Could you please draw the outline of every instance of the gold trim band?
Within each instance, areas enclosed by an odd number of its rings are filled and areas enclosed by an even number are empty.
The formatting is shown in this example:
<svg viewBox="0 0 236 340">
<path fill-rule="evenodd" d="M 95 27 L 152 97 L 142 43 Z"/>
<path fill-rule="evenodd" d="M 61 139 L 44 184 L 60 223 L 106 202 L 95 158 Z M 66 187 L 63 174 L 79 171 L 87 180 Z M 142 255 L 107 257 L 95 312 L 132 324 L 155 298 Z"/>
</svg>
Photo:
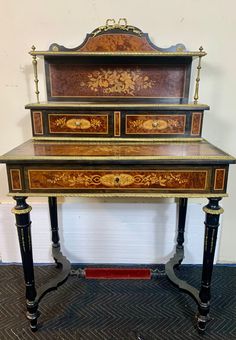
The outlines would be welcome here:
<svg viewBox="0 0 236 340">
<path fill-rule="evenodd" d="M 61 160 L 92 161 L 100 161 L 107 160 L 111 161 L 130 160 L 218 160 L 233 161 L 236 159 L 231 156 L 184 156 L 186 157 L 180 156 L 111 156 L 105 156 L 107 157 L 101 156 L 45 156 L 37 156 L 33 157 L 29 156 L 9 156 L 0 156 L 0 160 L 15 160 L 19 161 L 30 160 L 34 161 L 35 160 L 48 160 L 52 161 L 57 160 Z"/>
<path fill-rule="evenodd" d="M 20 209 L 12 208 L 11 212 L 17 215 L 25 214 L 30 212 L 32 209 L 31 205 L 30 207 L 29 205 L 28 208 L 24 209 Z"/>
<path fill-rule="evenodd" d="M 32 56 L 51 56 L 49 55 L 58 56 L 71 56 L 69 55 L 76 56 L 156 56 L 163 57 L 167 56 L 172 57 L 180 56 L 180 57 L 184 56 L 195 57 L 203 57 L 207 55 L 207 53 L 205 52 L 200 51 L 180 52 L 162 52 L 158 51 L 152 52 L 146 51 L 148 52 L 92 52 L 70 51 L 39 51 L 33 50 L 28 53 Z"/>
<path fill-rule="evenodd" d="M 119 137 L 121 138 L 112 137 L 114 138 L 104 137 L 105 138 L 99 137 L 92 137 L 94 138 L 86 137 L 37 137 L 33 137 L 32 139 L 37 141 L 51 141 L 49 140 L 56 141 L 84 141 L 99 142 L 97 141 L 107 142 L 109 141 L 123 143 L 132 141 L 135 142 L 164 142 L 197 142 L 205 140 L 202 138 L 137 138 L 139 137 L 133 138 L 125 138 Z"/>
<path fill-rule="evenodd" d="M 223 208 L 218 209 L 216 210 L 210 209 L 205 206 L 204 208 L 203 206 L 203 211 L 206 213 L 214 215 L 218 215 L 223 214 L 224 210 Z"/>
<path fill-rule="evenodd" d="M 40 193 L 8 193 L 7 197 L 8 196 L 39 197 L 95 197 L 100 198 L 119 197 L 134 197 L 147 198 L 145 197 L 154 198 L 193 198 L 224 197 L 228 197 L 228 194 L 214 194 L 210 193 L 200 194 L 176 193 L 168 194 L 170 193 L 126 193 L 122 192 L 112 193 L 54 193 L 42 193 L 38 192 Z"/>
<path fill-rule="evenodd" d="M 61 107 L 66 108 L 70 107 L 81 108 L 111 108 L 115 109 L 120 108 L 132 108 L 130 109 L 143 107 L 164 109 L 173 108 L 177 108 L 181 110 L 192 110 L 190 109 L 197 110 L 209 110 L 209 106 L 205 104 L 197 103 L 199 104 L 190 103 L 182 104 L 152 103 L 131 103 L 133 104 L 127 103 L 101 103 L 89 103 L 89 104 L 85 102 L 58 102 L 52 101 L 52 102 L 30 103 L 25 106 L 26 109 L 45 108 L 54 108 Z"/>
</svg>

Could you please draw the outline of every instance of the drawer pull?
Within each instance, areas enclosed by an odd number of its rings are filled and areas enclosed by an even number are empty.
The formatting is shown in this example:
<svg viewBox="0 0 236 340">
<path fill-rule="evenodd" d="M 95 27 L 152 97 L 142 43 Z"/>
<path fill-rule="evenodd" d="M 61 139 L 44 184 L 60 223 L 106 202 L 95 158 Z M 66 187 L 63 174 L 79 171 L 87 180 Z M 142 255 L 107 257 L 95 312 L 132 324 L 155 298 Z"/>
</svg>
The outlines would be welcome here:
<svg viewBox="0 0 236 340">
<path fill-rule="evenodd" d="M 162 130 L 166 129 L 168 126 L 168 121 L 162 120 L 163 119 L 158 119 L 156 120 L 148 120 L 144 121 L 143 126 L 144 129 L 151 130 L 153 129 Z"/>
<path fill-rule="evenodd" d="M 85 119 L 70 119 L 66 122 L 66 126 L 71 129 L 77 129 L 75 128 L 82 129 L 89 129 L 91 126 L 91 124 L 89 120 Z"/>
</svg>

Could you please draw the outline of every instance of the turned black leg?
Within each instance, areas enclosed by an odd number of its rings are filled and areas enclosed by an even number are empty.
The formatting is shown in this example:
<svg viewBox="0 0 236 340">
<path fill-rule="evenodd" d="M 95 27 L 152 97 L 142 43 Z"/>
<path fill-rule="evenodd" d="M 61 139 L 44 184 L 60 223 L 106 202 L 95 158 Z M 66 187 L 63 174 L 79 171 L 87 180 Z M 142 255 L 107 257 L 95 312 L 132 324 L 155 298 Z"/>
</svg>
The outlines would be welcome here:
<svg viewBox="0 0 236 340">
<path fill-rule="evenodd" d="M 185 227 L 186 217 L 187 207 L 188 199 L 186 198 L 180 198 L 179 201 L 179 205 L 178 224 L 178 229 L 177 244 L 177 248 L 181 249 L 183 248 L 184 238 Z"/>
<path fill-rule="evenodd" d="M 207 322 L 209 318 L 210 303 L 211 295 L 211 282 L 213 267 L 214 258 L 217 238 L 217 234 L 219 225 L 219 218 L 221 213 L 223 213 L 223 209 L 219 206 L 219 202 L 222 198 L 209 198 L 209 203 L 203 209 L 206 214 L 205 221 L 205 228 L 204 251 L 203 260 L 202 277 L 201 286 L 199 294 L 200 301 L 198 309 L 197 320 L 197 326 L 199 331 L 202 332 L 205 330 Z"/>
<path fill-rule="evenodd" d="M 58 226 L 57 205 L 57 198 L 55 197 L 49 197 L 48 199 L 50 218 L 51 223 L 52 241 L 52 246 L 56 248 L 59 247 L 60 247 L 59 239 Z"/>
<path fill-rule="evenodd" d="M 36 296 L 36 292 L 34 278 L 33 258 L 32 253 L 31 230 L 30 212 L 32 208 L 26 203 L 26 197 L 14 197 L 16 202 L 16 206 L 11 210 L 15 214 L 16 224 L 21 254 L 23 267 L 26 290 L 27 317 L 30 321 L 30 324 L 32 331 L 36 331 L 37 329 L 38 308 L 38 304 L 35 300 Z"/>
</svg>

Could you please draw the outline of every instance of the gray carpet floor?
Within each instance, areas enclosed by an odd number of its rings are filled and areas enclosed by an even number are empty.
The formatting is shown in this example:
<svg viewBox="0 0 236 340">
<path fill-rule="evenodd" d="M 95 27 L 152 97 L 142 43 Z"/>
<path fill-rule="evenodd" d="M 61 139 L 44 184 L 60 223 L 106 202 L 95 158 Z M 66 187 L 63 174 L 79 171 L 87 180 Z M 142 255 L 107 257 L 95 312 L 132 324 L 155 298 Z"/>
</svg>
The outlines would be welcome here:
<svg viewBox="0 0 236 340">
<path fill-rule="evenodd" d="M 39 330 L 33 334 L 29 329 L 28 321 L 25 316 L 24 284 L 22 278 L 22 268 L 18 266 L 0 266 L 0 340 L 18 339 L 23 340 L 38 339 L 43 340 L 48 339 L 52 340 L 56 339 L 67 340 L 77 339 L 86 340 L 177 340 L 198 339 L 231 340 L 236 339 L 236 267 L 215 266 L 214 270 L 212 294 L 211 320 L 208 324 L 207 332 L 203 335 L 199 335 L 194 327 L 194 317 L 196 310 L 196 306 L 193 300 L 187 295 L 181 292 L 169 282 L 165 275 L 155 280 L 87 280 L 70 277 L 67 282 L 56 291 L 50 293 L 44 297 L 40 304 Z M 179 272 L 179 276 L 199 288 L 201 270 L 198 266 L 182 266 Z M 35 268 L 37 287 L 55 275 L 56 269 L 52 266 L 39 266 Z"/>
</svg>

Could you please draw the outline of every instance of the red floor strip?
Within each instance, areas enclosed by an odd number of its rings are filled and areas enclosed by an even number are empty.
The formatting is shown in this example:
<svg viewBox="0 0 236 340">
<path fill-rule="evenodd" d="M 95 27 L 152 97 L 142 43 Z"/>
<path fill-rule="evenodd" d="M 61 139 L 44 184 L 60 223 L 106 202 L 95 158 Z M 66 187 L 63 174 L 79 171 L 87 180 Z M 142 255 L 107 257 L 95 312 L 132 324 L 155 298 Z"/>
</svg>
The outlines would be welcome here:
<svg viewBox="0 0 236 340">
<path fill-rule="evenodd" d="M 85 271 L 85 278 L 90 279 L 142 279 L 146 280 L 151 279 L 151 273 L 150 269 L 142 268 L 137 269 L 135 268 L 86 268 Z"/>
</svg>

